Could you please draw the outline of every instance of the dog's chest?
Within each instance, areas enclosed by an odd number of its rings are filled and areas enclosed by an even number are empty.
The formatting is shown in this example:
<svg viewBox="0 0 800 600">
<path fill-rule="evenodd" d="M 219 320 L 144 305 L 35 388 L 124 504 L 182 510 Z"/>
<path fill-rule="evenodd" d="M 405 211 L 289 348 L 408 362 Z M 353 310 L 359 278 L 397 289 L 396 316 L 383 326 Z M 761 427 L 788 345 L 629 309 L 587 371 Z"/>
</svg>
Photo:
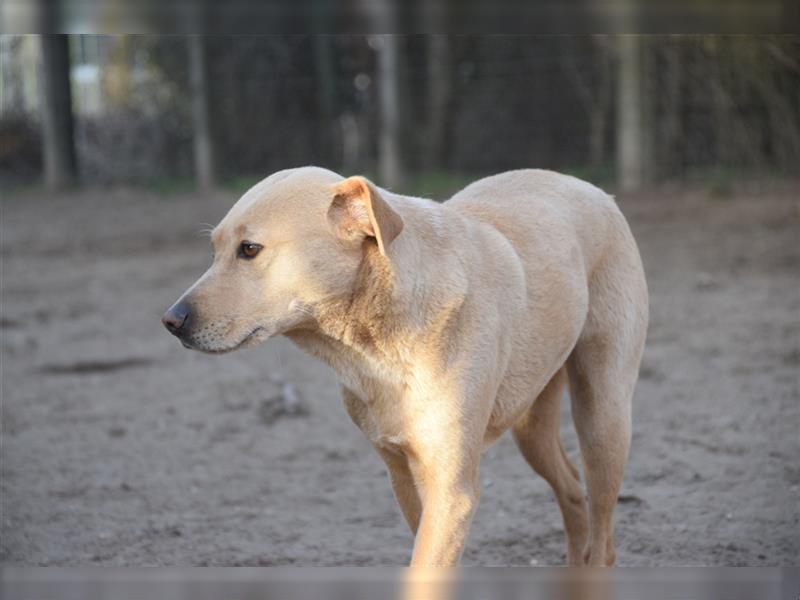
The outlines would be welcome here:
<svg viewBox="0 0 800 600">
<path fill-rule="evenodd" d="M 391 382 L 374 378 L 369 374 L 358 372 L 341 372 L 340 376 L 343 384 L 356 396 L 351 401 L 357 406 L 348 408 L 355 423 L 375 446 L 388 449 L 397 449 L 403 446 L 406 440 L 402 408 L 403 399 L 400 390 Z"/>
<path fill-rule="evenodd" d="M 293 341 L 331 366 L 338 375 L 341 382 L 351 393 L 344 396 L 350 416 L 372 443 L 381 448 L 396 450 L 404 446 L 406 440 L 402 406 L 405 383 L 398 370 L 394 369 L 380 361 L 375 360 L 344 345 L 329 339 L 300 335 L 292 336 Z"/>
<path fill-rule="evenodd" d="M 402 451 L 407 443 L 406 426 L 403 407 L 405 401 L 403 391 L 404 387 L 398 376 L 388 372 L 380 367 L 351 363 L 345 368 L 337 369 L 342 382 L 352 393 L 353 398 L 348 401 L 356 406 L 348 406 L 348 410 L 355 423 L 375 446 L 392 451 Z"/>
<path fill-rule="evenodd" d="M 408 440 L 405 434 L 402 419 L 399 411 L 393 409 L 382 401 L 367 401 L 363 399 L 354 392 L 353 396 L 346 398 L 348 411 L 353 421 L 375 447 L 402 453 L 405 448 Z"/>
</svg>

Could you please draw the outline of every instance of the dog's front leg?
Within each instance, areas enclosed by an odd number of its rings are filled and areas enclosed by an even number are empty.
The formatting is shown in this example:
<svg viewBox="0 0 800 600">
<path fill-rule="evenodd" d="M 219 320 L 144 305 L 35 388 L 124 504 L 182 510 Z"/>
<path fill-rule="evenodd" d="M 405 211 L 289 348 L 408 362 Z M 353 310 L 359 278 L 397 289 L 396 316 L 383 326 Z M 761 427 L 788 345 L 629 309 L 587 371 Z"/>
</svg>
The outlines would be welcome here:
<svg viewBox="0 0 800 600">
<path fill-rule="evenodd" d="M 377 451 L 381 455 L 387 467 L 395 497 L 406 520 L 413 534 L 417 534 L 421 515 L 421 503 L 414 479 L 408 464 L 407 456 L 381 448 L 376 446 Z"/>
<path fill-rule="evenodd" d="M 383 459 L 387 467 L 395 496 L 402 512 L 412 532 L 416 535 L 422 510 L 418 491 L 406 456 L 400 452 L 390 450 L 374 444 L 375 449 Z M 341 393 L 347 411 L 354 423 L 369 437 L 369 433 L 367 424 L 368 416 L 366 405 L 354 392 L 345 386 L 342 386 Z"/>
<path fill-rule="evenodd" d="M 478 465 L 480 452 L 470 449 L 443 448 L 439 451 L 432 447 L 429 452 L 417 454 L 411 465 L 423 494 L 423 508 L 415 542 L 411 566 L 456 566 L 460 560 L 471 522 L 479 500 Z"/>
</svg>

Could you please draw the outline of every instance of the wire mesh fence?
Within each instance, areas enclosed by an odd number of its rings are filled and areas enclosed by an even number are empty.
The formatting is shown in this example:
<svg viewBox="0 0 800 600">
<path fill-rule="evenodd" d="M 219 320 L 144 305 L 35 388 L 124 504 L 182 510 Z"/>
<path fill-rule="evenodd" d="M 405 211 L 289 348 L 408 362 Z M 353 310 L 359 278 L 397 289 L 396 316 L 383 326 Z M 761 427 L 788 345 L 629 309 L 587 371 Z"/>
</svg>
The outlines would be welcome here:
<svg viewBox="0 0 800 600">
<path fill-rule="evenodd" d="M 626 133 L 619 128 L 625 115 L 636 112 L 635 150 L 643 182 L 683 179 L 700 172 L 729 173 L 733 176 L 797 175 L 800 157 L 800 36 L 635 36 L 632 63 L 620 54 L 620 36 L 396 36 L 398 54 L 394 88 L 381 71 L 382 36 L 348 35 L 333 36 L 275 35 L 269 36 L 211 36 L 203 38 L 210 124 L 218 173 L 222 180 L 256 176 L 287 166 L 314 163 L 345 171 L 379 172 L 380 140 L 386 107 L 397 112 L 397 159 L 406 175 L 441 172 L 482 173 L 514 168 L 539 167 L 566 170 L 601 180 L 612 180 Z M 122 182 L 193 177 L 192 138 L 197 125 L 192 116 L 189 54 L 186 36 L 80 36 L 70 36 L 76 146 L 82 179 L 92 182 Z M 35 37 L 5 36 L 2 41 L 2 117 L 0 121 L 0 174 L 5 180 L 37 178 L 41 165 L 41 72 Z M 635 106 L 620 103 L 622 81 L 633 81 Z"/>
</svg>

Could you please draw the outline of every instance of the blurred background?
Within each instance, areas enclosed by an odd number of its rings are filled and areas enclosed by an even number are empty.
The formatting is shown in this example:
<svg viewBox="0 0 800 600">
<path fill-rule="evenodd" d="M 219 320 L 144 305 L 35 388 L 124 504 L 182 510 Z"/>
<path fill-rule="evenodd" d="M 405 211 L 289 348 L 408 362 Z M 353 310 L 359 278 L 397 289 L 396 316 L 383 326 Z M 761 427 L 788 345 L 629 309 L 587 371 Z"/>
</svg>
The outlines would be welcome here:
<svg viewBox="0 0 800 600">
<path fill-rule="evenodd" d="M 800 550 L 800 216 L 800 35 L 308 35 L 198 36 L 0 35 L 0 563 L 20 565 L 250 565 L 404 565 L 414 543 L 396 506 L 383 463 L 341 407 L 335 375 L 281 338 L 231 355 L 211 356 L 186 351 L 158 322 L 163 311 L 209 266 L 210 244 L 203 230 L 217 223 L 244 190 L 275 170 L 316 163 L 346 175 L 362 173 L 394 191 L 442 200 L 471 180 L 508 169 L 539 167 L 573 173 L 615 194 L 641 249 L 650 291 L 652 319 L 635 399 L 632 451 L 616 515 L 617 556 L 620 565 L 796 565 Z M 561 519 L 550 488 L 526 466 L 507 435 L 485 453 L 481 473 L 481 501 L 462 562 L 467 565 L 560 565 L 566 561 Z M 580 464 L 567 400 L 563 401 L 562 434 L 568 454 Z"/>
<path fill-rule="evenodd" d="M 161 189 L 223 186 L 239 190 L 277 169 L 313 163 L 346 173 L 368 173 L 387 187 L 437 195 L 477 175 L 533 166 L 565 171 L 628 191 L 663 182 L 698 182 L 722 193 L 736 181 L 796 177 L 800 163 L 800 43 L 797 36 L 467 36 L 435 35 L 107 36 L 87 35 L 17 36 L 2 36 L 0 94 L 0 176 L 7 187 L 45 181 L 52 187 L 83 184 L 134 183 Z"/>
</svg>

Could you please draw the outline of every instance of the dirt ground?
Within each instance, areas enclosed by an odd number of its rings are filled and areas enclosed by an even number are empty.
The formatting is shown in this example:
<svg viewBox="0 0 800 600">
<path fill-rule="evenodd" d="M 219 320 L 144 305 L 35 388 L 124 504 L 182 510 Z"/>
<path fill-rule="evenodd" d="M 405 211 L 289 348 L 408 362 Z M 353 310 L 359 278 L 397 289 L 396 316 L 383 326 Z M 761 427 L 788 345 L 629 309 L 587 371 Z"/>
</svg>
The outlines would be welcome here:
<svg viewBox="0 0 800 600">
<path fill-rule="evenodd" d="M 396 508 L 383 464 L 344 412 L 333 373 L 283 339 L 219 358 L 186 351 L 159 324 L 160 313 L 205 269 L 210 257 L 208 242 L 197 231 L 220 218 L 235 199 L 231 196 L 157 196 L 134 190 L 108 189 L 54 196 L 29 192 L 2 199 L 2 563 L 33 565 L 403 565 L 409 558 L 413 540 Z M 727 199 L 710 199 L 703 193 L 668 190 L 619 200 L 641 246 L 651 292 L 651 328 L 635 400 L 633 448 L 616 516 L 620 565 L 797 565 L 800 545 L 800 185 L 767 194 L 744 190 Z M 482 497 L 464 556 L 464 565 L 559 565 L 565 560 L 560 514 L 547 484 L 530 472 L 507 435 L 486 453 L 482 468 Z M 284 382 L 295 385 L 303 410 L 285 416 L 274 408 Z M 568 451 L 575 458 L 577 447 L 565 399 L 562 429 Z"/>
</svg>

